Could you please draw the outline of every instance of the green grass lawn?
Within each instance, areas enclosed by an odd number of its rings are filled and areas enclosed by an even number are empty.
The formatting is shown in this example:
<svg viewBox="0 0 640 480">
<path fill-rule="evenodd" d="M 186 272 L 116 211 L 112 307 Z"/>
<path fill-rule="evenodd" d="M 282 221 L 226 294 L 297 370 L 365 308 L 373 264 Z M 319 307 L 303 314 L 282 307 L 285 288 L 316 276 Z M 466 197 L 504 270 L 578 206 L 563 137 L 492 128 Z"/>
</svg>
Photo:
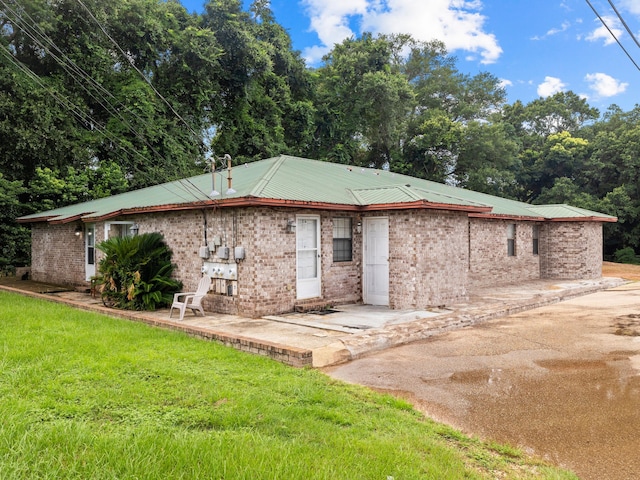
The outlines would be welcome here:
<svg viewBox="0 0 640 480">
<path fill-rule="evenodd" d="M 557 470 L 506 447 L 484 444 L 424 418 L 403 401 L 332 380 L 318 371 L 294 368 L 188 336 L 0 291 L 0 479 L 354 479 L 577 478 Z"/>
</svg>

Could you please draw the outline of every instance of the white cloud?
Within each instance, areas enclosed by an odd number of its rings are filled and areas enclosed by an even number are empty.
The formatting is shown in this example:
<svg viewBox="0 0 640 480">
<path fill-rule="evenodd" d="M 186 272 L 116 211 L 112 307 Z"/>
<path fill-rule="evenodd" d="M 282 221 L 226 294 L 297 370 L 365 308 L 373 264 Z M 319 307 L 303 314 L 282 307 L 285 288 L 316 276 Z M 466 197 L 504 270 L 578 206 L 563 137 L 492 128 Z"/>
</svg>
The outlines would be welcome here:
<svg viewBox="0 0 640 480">
<path fill-rule="evenodd" d="M 366 14 L 368 7 L 368 0 L 304 0 L 304 4 L 311 21 L 310 30 L 315 31 L 323 45 L 315 46 L 308 48 L 303 52 L 308 62 L 312 63 L 316 63 L 320 61 L 323 55 L 329 52 L 333 48 L 334 44 L 339 43 L 346 38 L 351 37 L 354 33 L 349 26 L 349 18 L 353 16 Z"/>
<path fill-rule="evenodd" d="M 636 0 L 621 0 L 620 3 L 620 7 L 626 10 L 635 15 L 639 15 L 640 17 L 640 3 Z"/>
<path fill-rule="evenodd" d="M 569 29 L 571 25 L 570 22 L 566 21 L 562 23 L 562 25 L 558 28 L 553 28 L 549 30 L 546 34 L 546 36 L 552 36 L 565 31 Z"/>
<path fill-rule="evenodd" d="M 587 74 L 584 79 L 589 83 L 589 88 L 595 92 L 600 97 L 610 97 L 625 92 L 629 84 L 621 82 L 614 78 L 604 73 L 595 73 L 593 74 Z"/>
<path fill-rule="evenodd" d="M 616 43 L 616 40 L 598 18 L 596 20 L 600 26 L 586 36 L 586 40 L 591 41 L 595 41 L 604 40 L 604 46 Z M 624 31 L 622 30 L 620 22 L 617 17 L 607 16 L 603 16 L 602 18 L 613 34 L 619 39 L 623 35 Z"/>
<path fill-rule="evenodd" d="M 383 34 L 408 33 L 418 40 L 427 41 L 436 39 L 444 42 L 449 51 L 460 50 L 471 53 L 484 64 L 495 63 L 503 51 L 494 35 L 484 31 L 485 16 L 481 15 L 482 2 L 478 0 L 430 0 L 426 1 L 404 0 L 303 0 L 311 22 L 311 29 L 317 33 L 322 44 L 302 52 L 309 63 L 319 62 L 321 52 L 326 53 L 337 43 L 355 34 L 366 31 Z M 358 21 L 360 32 L 353 32 L 350 26 Z"/>
<path fill-rule="evenodd" d="M 505 79 L 500 79 L 499 84 L 500 87 L 503 88 L 513 86 L 513 82 L 511 80 Z"/>
<path fill-rule="evenodd" d="M 563 91 L 566 86 L 559 78 L 548 76 L 546 76 L 544 82 L 538 85 L 537 92 L 540 97 L 546 97 L 551 96 L 558 92 Z"/>
<path fill-rule="evenodd" d="M 570 22 L 566 21 L 564 22 L 563 22 L 559 28 L 553 28 L 547 31 L 543 36 L 539 36 L 537 35 L 531 38 L 533 40 L 541 40 L 548 37 L 553 36 L 566 31 L 570 28 L 571 24 Z"/>
</svg>

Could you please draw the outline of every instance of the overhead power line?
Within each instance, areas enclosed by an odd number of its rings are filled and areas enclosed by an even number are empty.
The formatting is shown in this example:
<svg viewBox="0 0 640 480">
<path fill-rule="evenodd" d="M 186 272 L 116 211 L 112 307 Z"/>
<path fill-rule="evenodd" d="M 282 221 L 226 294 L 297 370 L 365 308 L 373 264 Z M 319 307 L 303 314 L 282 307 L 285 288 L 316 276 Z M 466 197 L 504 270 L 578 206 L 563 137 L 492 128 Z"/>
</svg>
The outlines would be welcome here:
<svg viewBox="0 0 640 480">
<path fill-rule="evenodd" d="M 618 10 L 614 4 L 612 0 L 608 0 L 609 3 L 620 20 L 623 25 L 630 36 L 634 41 L 638 47 L 640 47 L 640 43 Z"/>
<path fill-rule="evenodd" d="M 84 126 L 91 125 L 100 132 L 108 139 L 116 144 L 118 148 L 133 156 L 137 155 L 142 156 L 138 151 L 127 148 L 121 145 L 116 137 L 98 123 L 99 122 L 84 112 L 67 99 L 48 88 L 35 73 L 30 70 L 27 66 L 16 60 L 14 56 L 4 48 L 0 48 L 4 56 L 16 67 L 51 96 L 64 108 L 71 112 Z M 186 202 L 191 201 L 184 197 L 177 192 L 172 190 L 165 185 L 161 184 L 167 191 L 181 198 Z M 132 164 L 131 167 L 135 173 L 150 179 L 150 176 Z M 179 189 L 189 193 L 185 187 L 181 185 Z"/>
<path fill-rule="evenodd" d="M 88 95 L 96 101 L 104 110 L 120 120 L 132 134 L 148 147 L 150 151 L 167 162 L 165 157 L 161 154 L 146 140 L 145 136 L 133 127 L 118 107 L 130 113 L 142 123 L 149 126 L 149 122 L 138 115 L 119 100 L 65 54 L 26 11 L 17 12 L 5 0 L 0 0 L 1 4 L 5 7 L 5 13 L 12 13 L 14 26 L 19 28 L 40 48 L 54 59 Z M 4 51 L 5 55 L 26 74 L 47 91 L 65 108 L 75 115 L 85 126 L 90 125 L 100 131 L 120 148 L 126 152 L 147 159 L 142 154 L 134 150 L 127 150 L 103 127 L 93 118 L 85 114 L 74 104 L 45 87 L 37 76 L 23 64 L 18 65 L 15 58 L 8 51 Z M 208 194 L 193 185 L 185 184 L 184 180 L 178 180 L 183 190 L 199 201 Z M 130 163 L 133 170 L 149 179 L 152 178 Z M 87 87 L 80 80 L 86 81 L 88 85 L 97 91 L 98 97 Z M 107 99 L 111 99 L 115 104 L 110 103 Z"/>
<path fill-rule="evenodd" d="M 635 61 L 631 55 L 627 50 L 622 44 L 617 37 L 609 27 L 601 16 L 597 11 L 590 1 L 591 0 L 586 0 L 587 3 L 611 35 L 613 37 L 635 67 L 640 71 L 640 67 Z"/>
<path fill-rule="evenodd" d="M 101 23 L 81 0 L 77 0 L 79 4 L 83 7 L 105 35 L 113 44 L 128 62 L 149 85 L 155 93 L 169 108 L 173 113 L 189 130 L 198 139 L 198 134 L 182 117 L 166 99 L 152 84 L 146 75 L 141 71 L 140 71 L 131 58 L 112 37 Z"/>
</svg>

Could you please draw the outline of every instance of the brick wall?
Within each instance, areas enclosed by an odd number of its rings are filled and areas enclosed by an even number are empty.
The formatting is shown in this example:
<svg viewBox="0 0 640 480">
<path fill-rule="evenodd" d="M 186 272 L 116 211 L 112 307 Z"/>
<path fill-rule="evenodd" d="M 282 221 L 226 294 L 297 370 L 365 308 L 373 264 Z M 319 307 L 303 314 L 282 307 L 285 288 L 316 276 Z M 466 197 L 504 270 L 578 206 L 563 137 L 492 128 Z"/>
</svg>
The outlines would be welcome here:
<svg viewBox="0 0 640 480">
<path fill-rule="evenodd" d="M 295 215 L 289 210 L 266 208 L 254 208 L 243 211 L 244 219 L 242 226 L 247 229 L 246 258 L 240 265 L 238 287 L 241 314 L 254 317 L 270 314 L 292 311 L 296 293 L 296 234 L 286 232 L 286 225 L 289 219 L 295 219 Z"/>
<path fill-rule="evenodd" d="M 75 236 L 75 228 L 81 225 L 76 223 L 57 225 L 38 223 L 32 225 L 32 253 L 31 278 L 36 281 L 55 284 L 72 286 L 85 284 L 85 252 L 84 235 Z"/>
<path fill-rule="evenodd" d="M 467 214 L 442 211 L 408 210 L 389 212 L 390 280 L 390 307 L 396 309 L 422 308 L 447 304 L 467 298 L 467 267 L 468 263 Z"/>
<path fill-rule="evenodd" d="M 332 304 L 340 304 L 357 303 L 362 301 L 362 233 L 356 232 L 356 227 L 361 218 L 353 214 L 338 212 L 323 212 L 321 219 L 322 290 L 322 298 L 331 299 Z M 352 261 L 333 262 L 333 221 L 335 217 L 352 218 Z"/>
<path fill-rule="evenodd" d="M 477 287 L 493 285 L 502 285 L 540 278 L 540 255 L 533 254 L 533 227 L 536 222 L 519 222 L 508 220 L 501 220 L 469 218 L 469 231 L 471 244 L 466 246 L 469 252 L 469 278 L 471 287 Z M 508 256 L 507 229 L 509 224 L 515 224 L 515 256 Z M 540 239 L 539 252 L 542 252 L 542 243 Z M 544 236 L 541 228 L 540 237 Z"/>
<path fill-rule="evenodd" d="M 601 276 L 602 250 L 602 227 L 600 223 L 556 222 L 540 224 L 539 256 L 532 253 L 532 222 L 517 222 L 469 218 L 463 213 L 440 211 L 399 210 L 382 213 L 389 218 L 389 257 L 390 307 L 397 309 L 420 308 L 447 304 L 466 299 L 470 287 L 505 284 L 540 278 L 597 278 Z M 302 214 L 320 216 L 321 232 L 321 295 L 318 300 L 326 304 L 357 303 L 362 301 L 363 239 L 355 226 L 365 218 L 355 213 L 263 207 L 259 208 L 215 209 L 150 214 L 124 217 L 96 223 L 96 244 L 105 239 L 105 225 L 118 221 L 137 222 L 140 233 L 157 232 L 163 234 L 177 266 L 174 276 L 183 282 L 185 291 L 195 290 L 203 263 L 198 251 L 204 244 L 218 236 L 227 247 L 244 246 L 246 258 L 238 262 L 237 296 L 210 293 L 205 300 L 205 308 L 210 311 L 255 317 L 292 311 L 296 302 L 296 233 L 286 233 L 287 222 Z M 73 285 L 86 285 L 84 237 L 73 235 L 77 224 L 51 225 L 37 223 L 32 226 L 32 279 L 40 281 Z M 333 218 L 346 216 L 352 219 L 353 259 L 347 262 L 333 262 Z M 515 256 L 507 255 L 507 227 L 509 223 L 516 223 Z M 381 212 L 370 212 L 365 215 L 380 216 Z M 96 250 L 96 264 L 102 253 Z M 209 261 L 225 262 L 213 257 Z"/>
<path fill-rule="evenodd" d="M 321 239 L 322 301 L 333 304 L 357 302 L 361 300 L 361 248 L 354 232 L 354 256 L 351 262 L 333 263 L 333 230 L 332 219 L 336 216 L 346 216 L 343 212 L 266 208 L 243 208 L 239 209 L 217 209 L 202 211 L 174 212 L 127 217 L 126 221 L 136 221 L 140 227 L 139 233 L 156 231 L 162 233 L 173 252 L 173 258 L 178 267 L 173 275 L 183 282 L 185 291 L 196 289 L 203 261 L 198 254 L 199 248 L 204 245 L 205 217 L 208 243 L 218 236 L 227 247 L 241 246 L 245 248 L 246 257 L 238 263 L 237 297 L 210 293 L 204 303 L 206 310 L 254 317 L 292 311 L 296 302 L 296 233 L 286 233 L 287 220 L 295 220 L 297 214 L 320 215 L 321 225 Z M 210 261 L 225 262 L 212 256 Z M 357 225 L 354 215 L 353 226 Z"/>
<path fill-rule="evenodd" d="M 541 229 L 541 249 L 544 244 L 544 251 L 541 250 L 541 269 L 543 278 L 558 279 L 598 278 L 602 276 L 603 241 L 602 224 L 594 222 L 548 222 Z"/>
</svg>

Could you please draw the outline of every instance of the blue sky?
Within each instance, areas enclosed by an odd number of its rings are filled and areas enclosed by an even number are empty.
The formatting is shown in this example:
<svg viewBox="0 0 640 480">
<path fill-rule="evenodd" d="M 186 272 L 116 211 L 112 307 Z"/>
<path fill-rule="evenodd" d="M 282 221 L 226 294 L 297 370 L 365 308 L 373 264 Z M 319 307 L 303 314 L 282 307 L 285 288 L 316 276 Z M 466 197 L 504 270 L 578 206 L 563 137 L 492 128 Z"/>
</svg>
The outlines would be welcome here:
<svg viewBox="0 0 640 480">
<path fill-rule="evenodd" d="M 294 48 L 301 51 L 309 66 L 320 66 L 321 56 L 345 38 L 353 35 L 358 36 L 364 31 L 376 33 L 408 33 L 420 40 L 438 39 L 444 41 L 450 53 L 458 58 L 460 72 L 472 74 L 487 70 L 504 82 L 510 104 L 518 99 L 525 103 L 564 90 L 570 90 L 586 98 L 590 105 L 603 111 L 613 103 L 628 111 L 640 102 L 640 72 L 602 24 L 586 0 L 271 0 L 271 7 L 278 22 L 286 28 L 292 39 Z M 615 6 L 636 39 L 640 40 L 640 0 L 589 0 L 638 65 L 640 65 L 640 49 L 617 16 L 611 4 Z M 181 0 L 189 11 L 202 11 L 205 0 Z"/>
</svg>

